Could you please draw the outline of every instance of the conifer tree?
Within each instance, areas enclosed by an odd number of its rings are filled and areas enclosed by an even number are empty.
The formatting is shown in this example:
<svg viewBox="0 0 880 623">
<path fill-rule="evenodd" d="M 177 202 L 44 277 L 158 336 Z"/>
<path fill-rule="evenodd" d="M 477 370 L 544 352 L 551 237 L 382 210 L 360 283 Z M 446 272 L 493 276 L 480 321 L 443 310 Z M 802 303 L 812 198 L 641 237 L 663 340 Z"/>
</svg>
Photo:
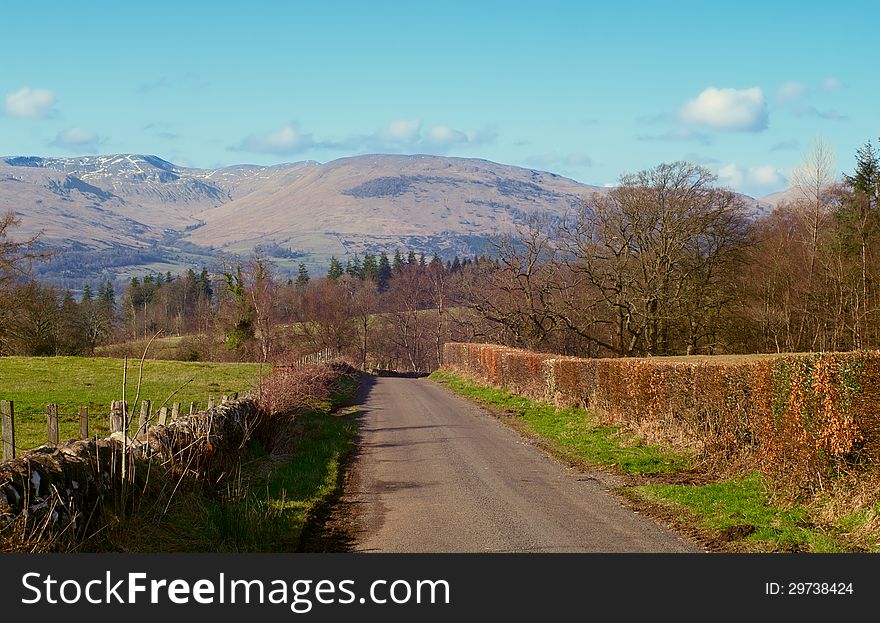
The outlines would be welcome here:
<svg viewBox="0 0 880 623">
<path fill-rule="evenodd" d="M 379 291 L 384 291 L 386 288 L 392 274 L 391 266 L 387 254 L 383 251 L 380 255 L 377 270 L 377 283 Z"/>
<path fill-rule="evenodd" d="M 328 279 L 333 282 L 336 282 L 343 273 L 343 268 L 340 261 L 334 256 L 331 256 L 329 263 L 329 266 L 327 274 Z"/>
<path fill-rule="evenodd" d="M 308 271 L 306 266 L 303 262 L 299 264 L 298 274 L 295 283 L 296 287 L 302 288 L 308 283 L 310 279 Z"/>
</svg>

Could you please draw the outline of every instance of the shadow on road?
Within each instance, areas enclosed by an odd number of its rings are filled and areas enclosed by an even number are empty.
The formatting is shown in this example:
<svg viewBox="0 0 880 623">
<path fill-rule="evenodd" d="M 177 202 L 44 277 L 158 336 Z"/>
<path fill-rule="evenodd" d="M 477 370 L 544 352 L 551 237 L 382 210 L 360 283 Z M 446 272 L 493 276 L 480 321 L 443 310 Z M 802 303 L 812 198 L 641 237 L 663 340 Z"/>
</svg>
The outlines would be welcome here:
<svg viewBox="0 0 880 623">
<path fill-rule="evenodd" d="M 344 405 L 342 409 L 349 408 L 342 417 L 350 418 L 357 422 L 358 433 L 353 443 L 344 456 L 340 458 L 334 492 L 312 511 L 301 534 L 298 551 L 303 552 L 349 552 L 353 549 L 356 535 L 355 520 L 358 513 L 357 502 L 343 500 L 347 480 L 356 476 L 354 468 L 360 454 L 362 438 L 363 422 L 366 411 L 364 407 L 371 392 L 376 383 L 376 376 L 362 374 L 359 379 L 359 387 L 356 396 L 348 405 Z M 361 408 L 350 408 L 356 405 Z"/>
</svg>

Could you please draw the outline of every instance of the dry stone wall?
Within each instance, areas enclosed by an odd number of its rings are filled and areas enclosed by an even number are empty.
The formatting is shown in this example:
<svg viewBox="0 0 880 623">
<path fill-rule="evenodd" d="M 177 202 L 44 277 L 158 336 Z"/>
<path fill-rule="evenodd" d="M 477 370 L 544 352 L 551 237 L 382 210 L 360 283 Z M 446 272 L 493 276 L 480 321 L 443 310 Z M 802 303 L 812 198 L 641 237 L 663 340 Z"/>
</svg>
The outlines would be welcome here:
<svg viewBox="0 0 880 623">
<path fill-rule="evenodd" d="M 163 474 L 180 477 L 190 475 L 217 480 L 236 464 L 239 454 L 261 416 L 255 400 L 246 398 L 221 404 L 206 411 L 181 417 L 163 426 L 153 426 L 144 434 L 126 439 L 123 433 L 114 433 L 109 438 L 65 441 L 56 446 L 44 445 L 0 465 L 0 531 L 24 526 L 28 534 L 72 537 L 97 528 L 105 506 L 119 502 L 123 487 L 136 495 L 154 470 L 162 470 Z"/>
</svg>

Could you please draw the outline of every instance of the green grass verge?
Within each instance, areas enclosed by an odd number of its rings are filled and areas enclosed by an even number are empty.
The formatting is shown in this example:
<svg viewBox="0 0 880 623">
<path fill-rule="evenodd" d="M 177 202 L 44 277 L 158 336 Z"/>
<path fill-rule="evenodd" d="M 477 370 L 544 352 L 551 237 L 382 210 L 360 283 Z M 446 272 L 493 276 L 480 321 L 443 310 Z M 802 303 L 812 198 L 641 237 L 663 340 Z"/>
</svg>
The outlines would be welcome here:
<svg viewBox="0 0 880 623">
<path fill-rule="evenodd" d="M 354 442 L 357 432 L 357 421 L 347 409 L 337 409 L 353 397 L 358 383 L 353 379 L 344 376 L 332 399 L 296 416 L 297 440 L 291 455 L 281 462 L 272 462 L 272 468 L 260 478 L 232 478 L 224 491 L 216 492 L 200 484 L 179 488 L 167 503 L 168 495 L 157 495 L 159 502 L 148 505 L 85 546 L 89 550 L 113 550 L 155 552 L 287 552 L 296 551 L 304 527 L 314 509 L 336 491 L 341 463 Z M 269 458 L 254 444 L 249 448 L 243 471 L 267 462 Z"/>
<path fill-rule="evenodd" d="M 625 494 L 661 505 L 678 514 L 687 513 L 692 521 L 710 534 L 716 533 L 731 543 L 731 548 L 746 551 L 801 551 L 822 553 L 853 551 L 853 546 L 847 542 L 846 533 L 855 529 L 867 519 L 867 515 L 848 516 L 841 526 L 820 526 L 813 525 L 810 509 L 800 506 L 788 506 L 774 502 L 760 474 L 756 472 L 748 475 L 701 486 L 648 484 L 631 488 Z"/>
<path fill-rule="evenodd" d="M 620 427 L 603 425 L 581 408 L 556 409 L 553 405 L 529 400 L 500 389 L 480 385 L 450 371 L 438 371 L 428 377 L 458 394 L 479 403 L 496 412 L 507 412 L 515 416 L 506 421 L 523 434 L 540 438 L 548 451 L 572 464 L 603 467 L 634 476 L 644 485 L 620 487 L 617 491 L 643 508 L 699 533 L 716 549 L 726 551 L 784 552 L 791 551 L 817 552 L 880 551 L 880 537 L 867 530 L 880 514 L 880 507 L 850 514 L 838 519 L 834 525 L 819 525 L 812 518 L 819 515 L 819 507 L 788 504 L 776 501 L 766 482 L 758 472 L 709 484 L 668 484 L 670 475 L 692 469 L 692 463 L 687 457 L 656 446 L 643 445 Z"/>
<path fill-rule="evenodd" d="M 108 431 L 110 403 L 122 398 L 123 359 L 73 357 L 1 357 L 0 362 L 0 400 L 14 400 L 16 419 L 16 445 L 22 450 L 46 443 L 46 403 L 59 404 L 60 435 L 62 439 L 78 437 L 78 406 L 89 407 L 91 434 L 105 435 Z M 220 363 L 147 360 L 144 366 L 140 398 L 150 400 L 157 409 L 175 390 L 179 390 L 169 402 L 181 402 L 187 410 L 190 402 L 204 408 L 209 397 L 245 391 L 257 385 L 260 365 L 250 363 Z M 128 360 L 126 400 L 133 404 L 137 385 L 139 360 Z"/>
<path fill-rule="evenodd" d="M 508 411 L 517 417 L 511 424 L 527 435 L 540 438 L 548 448 L 563 459 L 578 464 L 585 463 L 614 469 L 623 473 L 641 475 L 674 473 L 691 468 L 691 462 L 688 456 L 654 445 L 644 444 L 619 426 L 604 425 L 584 409 L 574 408 L 557 409 L 550 404 L 528 400 L 503 390 L 479 385 L 447 371 L 438 371 L 430 375 L 430 379 L 442 384 L 457 394 L 476 401 L 494 410 Z"/>
</svg>

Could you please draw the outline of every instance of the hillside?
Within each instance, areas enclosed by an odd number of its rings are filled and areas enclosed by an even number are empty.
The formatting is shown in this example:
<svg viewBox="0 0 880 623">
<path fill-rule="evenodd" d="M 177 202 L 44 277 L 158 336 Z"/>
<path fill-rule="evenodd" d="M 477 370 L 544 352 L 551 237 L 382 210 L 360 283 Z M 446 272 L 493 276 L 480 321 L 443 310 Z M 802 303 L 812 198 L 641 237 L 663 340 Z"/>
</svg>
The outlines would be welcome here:
<svg viewBox="0 0 880 623">
<path fill-rule="evenodd" d="M 146 270 L 176 271 L 187 266 L 212 265 L 225 255 L 250 253 L 258 244 L 285 269 L 301 261 L 320 269 L 330 256 L 401 248 L 445 255 L 482 253 L 490 237 L 511 229 L 533 212 L 559 214 L 586 194 L 599 189 L 550 173 L 497 164 L 485 160 L 421 156 L 371 155 L 340 159 L 323 165 L 312 161 L 272 166 L 239 165 L 213 170 L 184 168 L 154 156 L 123 154 L 71 158 L 9 157 L 0 159 L 0 211 L 14 210 L 22 220 L 19 236 L 42 232 L 41 244 L 57 250 L 53 263 L 40 269 L 43 275 L 74 287 L 78 281 L 105 276 L 121 278 Z"/>
<path fill-rule="evenodd" d="M 491 238 L 511 230 L 532 214 L 560 215 L 586 195 L 608 189 L 576 182 L 552 173 L 495 163 L 487 160 L 420 155 L 368 155 L 338 159 L 324 164 L 308 161 L 270 166 L 240 165 L 211 170 L 181 167 L 155 156 L 122 154 L 71 158 L 9 157 L 0 159 L 0 211 L 13 210 L 22 218 L 19 236 L 42 232 L 41 244 L 56 251 L 53 262 L 40 268 L 40 275 L 77 290 L 83 281 L 106 277 L 121 279 L 148 270 L 176 272 L 187 267 L 213 266 L 225 256 L 250 254 L 257 245 L 283 269 L 291 272 L 300 261 L 320 272 L 330 256 L 407 249 L 447 257 L 485 252 Z"/>
</svg>

